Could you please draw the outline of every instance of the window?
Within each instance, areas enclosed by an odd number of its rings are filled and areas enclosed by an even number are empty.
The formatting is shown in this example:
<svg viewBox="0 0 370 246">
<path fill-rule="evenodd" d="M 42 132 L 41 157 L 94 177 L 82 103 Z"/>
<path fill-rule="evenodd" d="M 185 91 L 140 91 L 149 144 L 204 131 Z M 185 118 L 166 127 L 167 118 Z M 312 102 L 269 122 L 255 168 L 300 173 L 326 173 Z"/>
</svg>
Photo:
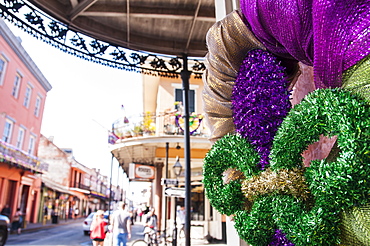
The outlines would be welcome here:
<svg viewBox="0 0 370 246">
<path fill-rule="evenodd" d="M 10 143 L 11 139 L 12 132 L 13 128 L 13 124 L 15 124 L 13 122 L 7 119 L 6 119 L 3 133 L 2 140 L 3 141 L 9 143 Z"/>
<path fill-rule="evenodd" d="M 31 135 L 29 139 L 29 143 L 27 152 L 32 155 L 33 155 L 35 144 L 35 137 Z"/>
<path fill-rule="evenodd" d="M 12 94 L 14 98 L 18 98 L 19 92 L 21 81 L 21 76 L 18 74 L 17 74 L 14 81 L 13 85 Z"/>
<path fill-rule="evenodd" d="M 24 106 L 27 108 L 29 107 L 30 100 L 32 93 L 32 88 L 29 84 L 26 89 L 24 100 L 23 105 Z"/>
<path fill-rule="evenodd" d="M 9 61 L 5 58 L 3 57 L 5 56 L 0 56 L 0 85 L 3 85 L 3 82 L 5 75 L 7 65 L 7 61 Z"/>
<path fill-rule="evenodd" d="M 190 90 L 188 91 L 189 99 L 189 112 L 190 114 L 194 112 L 195 112 L 195 92 L 194 90 Z M 175 102 L 182 102 L 184 106 L 183 99 L 183 93 L 182 89 L 175 89 Z"/>
<path fill-rule="evenodd" d="M 37 96 L 35 105 L 34 114 L 37 118 L 39 115 L 41 103 L 41 99 L 42 100 L 40 96 Z"/>
<path fill-rule="evenodd" d="M 18 135 L 17 139 L 16 146 L 18 149 L 22 149 L 23 145 L 25 129 L 24 130 L 21 126 L 18 131 Z"/>
</svg>

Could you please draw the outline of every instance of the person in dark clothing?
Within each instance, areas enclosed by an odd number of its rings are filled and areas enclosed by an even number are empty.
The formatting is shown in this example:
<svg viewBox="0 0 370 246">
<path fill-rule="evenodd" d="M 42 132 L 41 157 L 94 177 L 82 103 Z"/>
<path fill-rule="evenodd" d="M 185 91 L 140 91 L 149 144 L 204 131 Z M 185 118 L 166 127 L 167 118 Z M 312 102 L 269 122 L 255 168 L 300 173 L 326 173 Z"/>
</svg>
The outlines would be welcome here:
<svg viewBox="0 0 370 246">
<path fill-rule="evenodd" d="M 1 211 L 1 215 L 7 216 L 9 219 L 11 215 L 11 210 L 8 204 L 7 203 Z"/>
<path fill-rule="evenodd" d="M 17 234 L 21 234 L 21 228 L 23 221 L 23 214 L 20 208 L 18 208 L 16 213 L 14 214 L 12 222 L 12 229 L 13 231 L 17 231 Z"/>
<path fill-rule="evenodd" d="M 156 214 L 155 213 L 155 209 L 153 208 L 148 212 L 147 216 L 145 226 L 149 227 L 157 231 L 158 225 L 158 219 Z"/>
</svg>

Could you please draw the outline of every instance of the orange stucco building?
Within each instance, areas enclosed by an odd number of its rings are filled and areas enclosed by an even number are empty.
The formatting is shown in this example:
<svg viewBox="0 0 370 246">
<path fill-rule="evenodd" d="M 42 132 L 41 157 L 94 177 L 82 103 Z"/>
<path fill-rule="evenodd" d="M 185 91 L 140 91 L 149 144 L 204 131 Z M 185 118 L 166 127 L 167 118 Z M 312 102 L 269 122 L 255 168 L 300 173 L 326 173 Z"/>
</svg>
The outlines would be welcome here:
<svg viewBox="0 0 370 246">
<path fill-rule="evenodd" d="M 47 93 L 52 87 L 23 48 L 19 39 L 15 37 L 3 21 L 0 21 L 0 210 L 7 204 L 11 207 L 11 218 L 19 207 L 24 214 L 24 221 L 34 223 L 37 221 L 39 207 L 41 180 L 38 174 L 47 171 L 48 165 L 40 161 L 37 157 L 37 147 L 39 142 L 42 119 L 45 101 Z"/>
</svg>

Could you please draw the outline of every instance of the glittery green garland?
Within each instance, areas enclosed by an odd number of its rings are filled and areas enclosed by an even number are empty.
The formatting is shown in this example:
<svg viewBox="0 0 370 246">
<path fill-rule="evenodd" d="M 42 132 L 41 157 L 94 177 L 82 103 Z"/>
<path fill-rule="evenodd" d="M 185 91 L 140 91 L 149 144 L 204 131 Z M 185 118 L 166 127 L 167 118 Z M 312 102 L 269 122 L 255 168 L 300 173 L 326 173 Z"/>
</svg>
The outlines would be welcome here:
<svg viewBox="0 0 370 246">
<path fill-rule="evenodd" d="M 313 243 L 304 242 L 304 237 L 296 238 L 301 232 L 283 225 L 278 226 L 287 234 L 289 239 L 297 245 L 325 245 L 333 245 L 338 242 L 339 213 L 353 206 L 359 206 L 368 202 L 368 196 L 370 189 L 370 182 L 369 178 L 370 168 L 370 107 L 365 101 L 359 99 L 347 91 L 339 89 L 321 89 L 307 95 L 305 99 L 290 112 L 280 127 L 275 137 L 270 157 L 271 169 L 275 170 L 301 167 L 302 163 L 301 153 L 311 144 L 317 140 L 321 134 L 328 136 L 337 136 L 337 143 L 341 151 L 336 160 L 329 164 L 325 159 L 312 161 L 310 167 L 306 169 L 305 177 L 310 186 L 311 192 L 315 199 L 314 207 L 308 212 L 317 211 L 311 217 L 319 227 L 315 230 L 307 228 L 311 235 L 316 235 L 312 239 Z M 288 223 L 305 225 L 305 214 L 299 221 L 293 220 Z"/>
<path fill-rule="evenodd" d="M 204 178 L 203 181 L 206 191 L 206 195 L 210 201 L 211 205 L 217 209 L 221 214 L 231 215 L 239 210 L 243 210 L 246 201 L 241 190 L 241 180 L 230 181 L 228 184 L 224 184 L 223 177 L 223 173 L 230 168 L 235 168 L 244 173 L 244 177 L 248 178 L 258 174 L 260 171 L 256 166 L 260 158 L 255 150 L 247 140 L 238 135 L 226 135 L 214 144 L 212 148 L 207 154 L 204 160 L 203 173 Z"/>
<path fill-rule="evenodd" d="M 325 160 L 318 160 L 312 161 L 310 166 L 305 173 L 306 179 L 310 184 L 310 188 L 316 199 L 316 204 L 345 209 L 357 204 L 364 204 L 370 189 L 369 175 L 370 171 L 370 107 L 362 100 L 358 99 L 347 91 L 339 89 L 321 89 L 309 94 L 286 118 L 275 136 L 271 157 L 271 170 L 277 170 L 283 168 L 288 169 L 301 166 L 302 160 L 302 152 L 311 144 L 318 140 L 321 134 L 328 136 L 337 136 L 337 143 L 341 151 L 338 158 L 333 162 L 329 163 Z"/>
<path fill-rule="evenodd" d="M 280 127 L 275 138 L 270 157 L 271 169 L 277 171 L 283 169 L 303 168 L 301 154 L 309 145 L 318 140 L 321 134 L 328 136 L 337 136 L 337 142 L 341 151 L 338 158 L 329 164 L 326 160 L 313 161 L 304 174 L 312 194 L 315 200 L 313 206 L 308 207 L 300 200 L 291 195 L 274 194 L 262 195 L 256 198 L 250 210 L 243 209 L 244 200 L 240 191 L 240 180 L 235 180 L 225 186 L 222 181 L 222 174 L 228 168 L 234 168 L 243 172 L 246 180 L 250 179 L 260 172 L 253 167 L 256 162 L 256 154 L 249 144 L 238 136 L 229 136 L 225 137 L 215 144 L 206 159 L 204 178 L 207 195 L 211 199 L 211 204 L 223 214 L 235 214 L 235 226 L 241 238 L 256 246 L 266 246 L 271 239 L 276 229 L 282 230 L 289 240 L 297 246 L 316 245 L 334 245 L 339 243 L 339 236 L 340 212 L 354 206 L 362 205 L 369 201 L 368 196 L 370 189 L 370 183 L 368 175 L 370 171 L 370 109 L 369 104 L 344 90 L 336 89 L 322 89 L 309 94 L 300 104 L 295 106 L 288 115 Z"/>
<path fill-rule="evenodd" d="M 283 231 L 287 238 L 297 246 L 312 245 L 336 245 L 332 242 L 337 242 L 337 238 L 332 235 L 340 231 L 332 225 L 339 222 L 338 216 L 332 217 L 335 220 L 328 220 L 323 223 L 322 218 L 325 213 L 324 209 L 315 208 L 309 211 L 300 200 L 288 195 L 271 195 L 260 197 L 254 204 L 251 211 L 238 211 L 234 217 L 235 223 L 235 228 L 237 229 L 239 236 L 254 246 L 266 246 L 270 241 L 277 227 Z"/>
</svg>

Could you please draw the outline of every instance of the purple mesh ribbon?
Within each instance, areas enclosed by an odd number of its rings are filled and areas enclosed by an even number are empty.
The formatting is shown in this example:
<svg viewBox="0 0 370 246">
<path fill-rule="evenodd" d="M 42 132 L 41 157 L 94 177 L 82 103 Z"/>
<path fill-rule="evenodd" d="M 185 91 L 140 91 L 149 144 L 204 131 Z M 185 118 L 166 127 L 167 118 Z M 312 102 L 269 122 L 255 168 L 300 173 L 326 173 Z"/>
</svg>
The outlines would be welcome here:
<svg viewBox="0 0 370 246">
<path fill-rule="evenodd" d="M 343 71 L 354 65 L 359 61 L 370 53 L 370 1 L 366 0 L 347 0 L 343 1 L 327 0 L 240 0 L 241 9 L 251 30 L 258 39 L 265 45 L 268 50 L 279 57 L 292 58 L 314 67 L 315 84 L 317 88 L 340 87 L 342 83 L 341 78 Z"/>
</svg>

